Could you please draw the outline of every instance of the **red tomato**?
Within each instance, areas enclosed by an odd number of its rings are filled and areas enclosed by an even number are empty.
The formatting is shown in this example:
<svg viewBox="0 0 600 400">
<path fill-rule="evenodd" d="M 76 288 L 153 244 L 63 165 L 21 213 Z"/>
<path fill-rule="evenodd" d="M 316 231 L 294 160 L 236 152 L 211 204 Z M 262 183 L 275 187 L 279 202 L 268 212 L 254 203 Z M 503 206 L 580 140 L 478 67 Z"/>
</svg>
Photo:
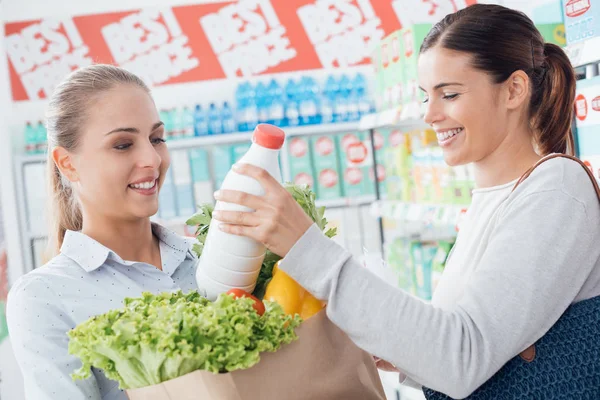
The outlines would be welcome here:
<svg viewBox="0 0 600 400">
<path fill-rule="evenodd" d="M 262 316 L 265 312 L 265 306 L 263 302 L 254 296 L 247 292 L 241 289 L 231 289 L 226 293 L 232 295 L 236 298 L 250 298 L 255 301 L 254 302 L 253 307 L 260 316 Z"/>
</svg>

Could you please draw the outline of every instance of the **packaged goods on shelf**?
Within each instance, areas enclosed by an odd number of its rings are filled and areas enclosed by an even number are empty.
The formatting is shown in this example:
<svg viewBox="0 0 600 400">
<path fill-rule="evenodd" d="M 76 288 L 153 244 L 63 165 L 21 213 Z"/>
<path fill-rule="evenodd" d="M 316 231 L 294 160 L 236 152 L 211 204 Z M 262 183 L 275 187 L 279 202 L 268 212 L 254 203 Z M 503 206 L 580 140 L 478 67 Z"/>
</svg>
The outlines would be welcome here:
<svg viewBox="0 0 600 400">
<path fill-rule="evenodd" d="M 600 0 L 563 0 L 563 13 L 566 32 L 566 38 L 569 45 L 576 43 L 581 42 L 600 36 Z"/>
<path fill-rule="evenodd" d="M 600 178 L 600 137 L 599 133 L 600 127 L 600 76 L 590 79 L 581 80 L 577 82 L 577 91 L 575 103 L 577 133 L 579 152 L 581 158 L 586 163 L 597 178 Z"/>
</svg>

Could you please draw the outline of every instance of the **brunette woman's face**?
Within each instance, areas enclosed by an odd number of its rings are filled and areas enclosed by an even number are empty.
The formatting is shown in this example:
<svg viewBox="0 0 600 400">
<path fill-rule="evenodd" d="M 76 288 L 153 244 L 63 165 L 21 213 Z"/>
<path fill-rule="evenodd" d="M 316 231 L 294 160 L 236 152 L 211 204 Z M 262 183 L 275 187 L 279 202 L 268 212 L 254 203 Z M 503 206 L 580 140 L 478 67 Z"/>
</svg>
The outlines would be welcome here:
<svg viewBox="0 0 600 400">
<path fill-rule="evenodd" d="M 439 144 L 443 149 L 445 161 L 452 166 L 466 164 L 484 159 L 496 150 L 507 137 L 506 121 L 507 110 L 498 99 L 501 85 L 494 84 L 490 75 L 473 67 L 470 55 L 435 46 L 419 56 L 419 84 L 425 95 L 425 121 L 436 131 Z"/>
</svg>

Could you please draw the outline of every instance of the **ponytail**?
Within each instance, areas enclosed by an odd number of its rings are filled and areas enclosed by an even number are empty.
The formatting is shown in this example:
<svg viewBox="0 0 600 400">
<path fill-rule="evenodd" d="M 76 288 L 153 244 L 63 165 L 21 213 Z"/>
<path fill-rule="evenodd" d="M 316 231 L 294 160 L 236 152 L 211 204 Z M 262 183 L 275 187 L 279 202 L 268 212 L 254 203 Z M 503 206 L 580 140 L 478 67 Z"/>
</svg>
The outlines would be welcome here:
<svg viewBox="0 0 600 400">
<path fill-rule="evenodd" d="M 48 256 L 53 257 L 59 253 L 67 230 L 78 231 L 82 229 L 82 216 L 80 207 L 75 197 L 70 183 L 62 175 L 50 155 L 47 160 L 48 180 L 48 191 L 50 199 L 49 206 L 49 217 L 50 229 L 48 241 Z"/>
<path fill-rule="evenodd" d="M 536 88 L 534 78 L 534 94 L 532 98 L 532 106 L 534 113 L 534 127 L 537 134 L 536 143 L 543 156 L 552 153 L 574 154 L 574 141 L 571 126 L 573 117 L 576 88 L 576 79 L 574 71 L 569 59 L 566 54 L 559 46 L 547 42 L 544 46 L 545 64 L 541 67 L 542 73 L 540 86 Z"/>
</svg>

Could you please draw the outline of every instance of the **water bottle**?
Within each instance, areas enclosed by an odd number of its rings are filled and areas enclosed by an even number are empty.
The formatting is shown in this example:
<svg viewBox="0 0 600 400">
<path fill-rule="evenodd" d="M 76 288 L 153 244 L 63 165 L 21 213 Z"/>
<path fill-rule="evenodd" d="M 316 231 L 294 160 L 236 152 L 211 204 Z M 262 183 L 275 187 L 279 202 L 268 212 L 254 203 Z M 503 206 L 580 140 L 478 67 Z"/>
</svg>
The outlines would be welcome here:
<svg viewBox="0 0 600 400">
<path fill-rule="evenodd" d="M 174 108 L 172 116 L 173 129 L 172 134 L 173 139 L 178 139 L 183 137 L 185 129 L 184 124 L 184 113 L 183 108 Z"/>
<path fill-rule="evenodd" d="M 208 116 L 209 134 L 212 135 L 217 135 L 222 133 L 222 127 L 221 116 L 219 111 L 214 103 L 210 103 L 208 112 Z"/>
<path fill-rule="evenodd" d="M 199 103 L 195 106 L 194 117 L 194 132 L 195 136 L 205 136 L 209 134 L 209 130 L 208 125 L 206 114 Z"/>
<path fill-rule="evenodd" d="M 31 123 L 32 122 L 27 122 L 26 125 L 24 133 L 25 145 L 25 150 L 26 154 L 34 154 L 36 151 L 36 147 L 37 137 L 36 132 Z"/>
<path fill-rule="evenodd" d="M 285 96 L 286 100 L 285 111 L 285 117 L 287 126 L 297 126 L 300 124 L 299 115 L 299 105 L 297 93 L 298 90 L 296 81 L 291 78 L 287 82 L 285 88 Z"/>
<path fill-rule="evenodd" d="M 250 293 L 254 290 L 266 251 L 265 245 L 250 238 L 228 234 L 220 230 L 219 226 L 221 222 L 213 218 L 211 222 L 201 257 L 196 272 L 196 279 L 200 293 L 204 294 L 209 300 L 215 300 L 218 295 L 234 288 L 242 289 Z M 280 183 L 281 177 L 278 156 L 286 136 L 282 130 L 272 125 L 259 124 L 254 131 L 253 138 L 253 144 L 239 162 L 254 165 L 264 169 Z M 257 196 L 262 196 L 265 192 L 261 185 L 255 180 L 247 176 L 238 174 L 232 170 L 225 177 L 221 189 L 242 191 Z M 253 210 L 239 205 L 217 201 L 215 210 L 252 212 Z"/>
<path fill-rule="evenodd" d="M 270 101 L 269 118 L 269 122 L 275 125 L 280 126 L 285 126 L 285 97 L 283 89 L 278 82 L 274 79 L 272 79 L 269 85 L 269 90 L 268 90 Z"/>
<path fill-rule="evenodd" d="M 358 94 L 356 90 L 352 90 L 347 98 L 348 109 L 347 116 L 347 121 L 358 121 L 360 118 L 359 102 L 359 98 Z"/>
<path fill-rule="evenodd" d="M 311 109 L 310 100 L 310 90 L 308 84 L 307 77 L 303 76 L 300 80 L 298 87 L 297 96 L 299 104 L 300 121 L 300 125 L 306 125 L 310 124 L 310 107 Z"/>
<path fill-rule="evenodd" d="M 35 130 L 35 144 L 36 148 L 35 152 L 39 154 L 44 154 L 47 150 L 47 134 L 46 129 L 42 121 L 39 121 L 36 129 Z"/>
<path fill-rule="evenodd" d="M 182 137 L 186 138 L 195 137 L 195 113 L 189 106 L 185 106 L 182 111 L 182 126 L 183 130 Z"/>
<path fill-rule="evenodd" d="M 221 110 L 221 117 L 223 133 L 231 133 L 235 132 L 236 128 L 233 111 L 230 106 L 228 102 L 224 102 L 223 106 Z"/>
<path fill-rule="evenodd" d="M 248 82 L 243 82 L 237 86 L 235 94 L 236 110 L 236 114 L 237 130 L 243 132 L 248 130 L 248 125 L 247 121 L 246 110 L 248 102 L 248 89 L 250 85 Z"/>
<path fill-rule="evenodd" d="M 258 114 L 258 123 L 266 123 L 269 118 L 269 105 L 270 101 L 267 90 L 267 86 L 262 82 L 259 82 L 256 87 L 256 93 L 255 97 Z"/>
<path fill-rule="evenodd" d="M 252 84 L 248 83 L 246 95 L 246 126 L 246 131 L 254 129 L 258 123 L 258 114 L 256 88 Z"/>
<path fill-rule="evenodd" d="M 337 112 L 336 102 L 338 94 L 339 88 L 339 84 L 337 80 L 334 75 L 329 75 L 326 81 L 323 93 L 324 96 L 322 104 L 321 111 L 323 123 L 338 122 L 340 118 Z"/>
<path fill-rule="evenodd" d="M 336 109 L 335 113 L 337 118 L 337 122 L 345 122 L 349 120 L 349 110 L 350 106 L 349 99 L 352 89 L 352 85 L 350 80 L 347 75 L 343 74 L 339 81 L 339 86 L 336 95 Z"/>
<path fill-rule="evenodd" d="M 174 109 L 166 109 L 168 110 L 163 110 L 163 115 L 162 119 L 164 124 L 165 131 L 167 139 L 172 139 L 174 136 Z"/>
<path fill-rule="evenodd" d="M 361 73 L 357 73 L 353 81 L 353 86 L 355 91 L 357 92 L 359 108 L 359 112 L 360 116 L 368 114 L 372 112 L 374 107 L 371 100 L 368 96 L 367 89 L 367 82 L 365 76 Z"/>
</svg>

